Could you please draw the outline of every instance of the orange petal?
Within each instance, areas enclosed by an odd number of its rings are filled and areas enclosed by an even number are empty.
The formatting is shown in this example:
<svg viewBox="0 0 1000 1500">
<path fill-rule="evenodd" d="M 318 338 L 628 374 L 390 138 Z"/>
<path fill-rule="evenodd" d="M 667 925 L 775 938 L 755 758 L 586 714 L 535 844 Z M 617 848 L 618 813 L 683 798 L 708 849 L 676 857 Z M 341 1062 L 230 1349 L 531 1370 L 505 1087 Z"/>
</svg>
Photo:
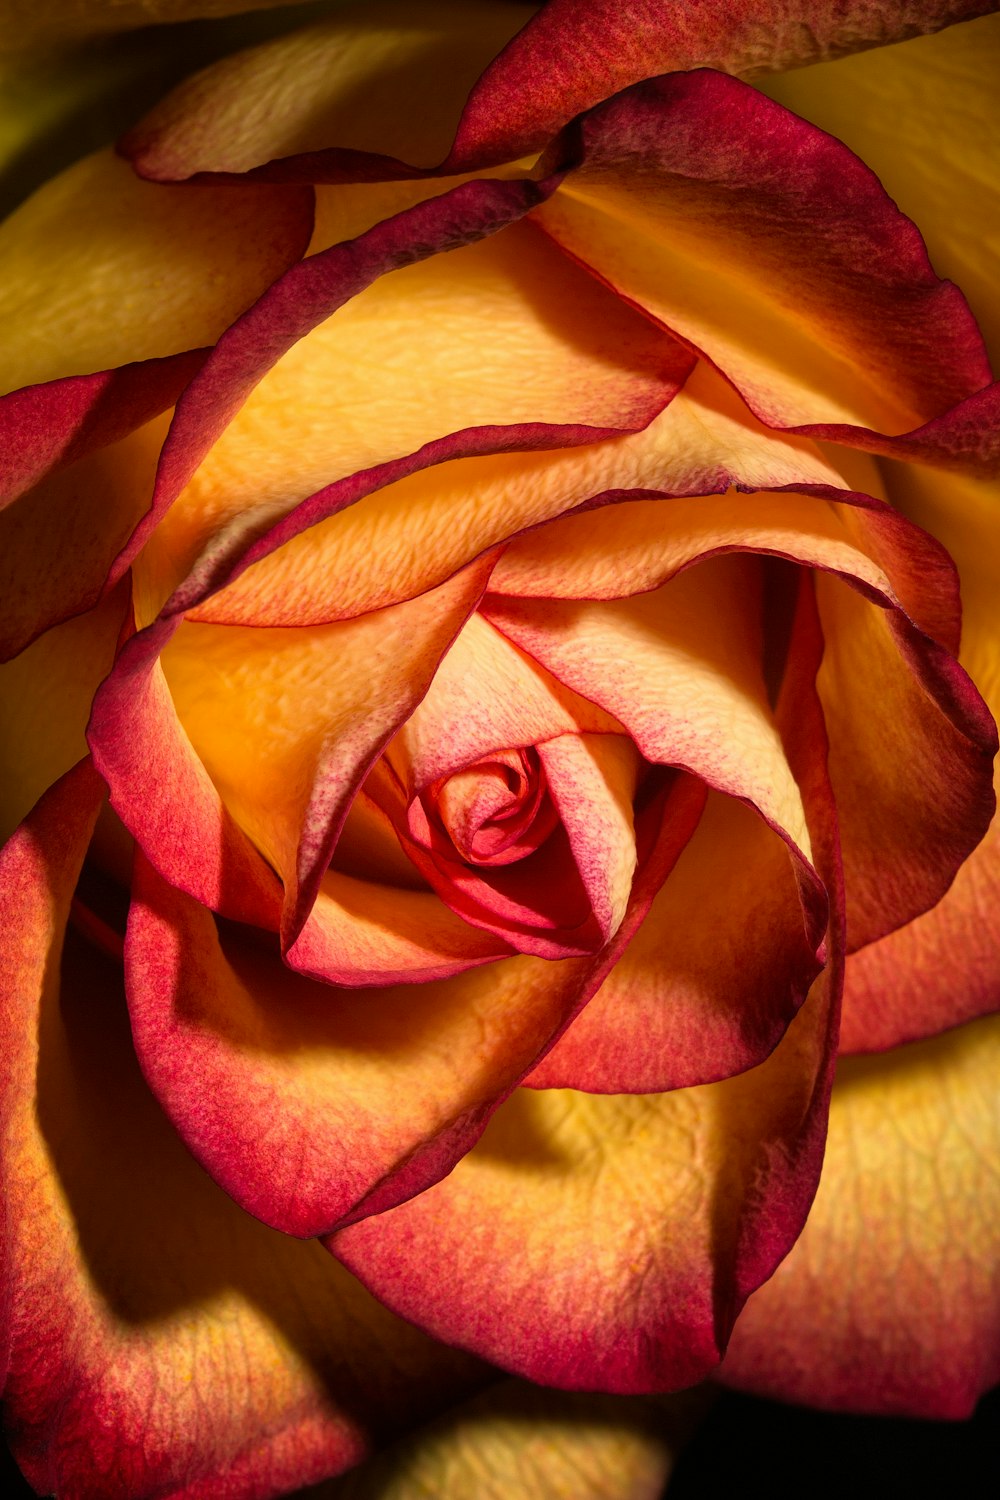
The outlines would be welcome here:
<svg viewBox="0 0 1000 1500">
<path fill-rule="evenodd" d="M 996 363 L 1000 358 L 1000 311 L 995 293 L 995 258 L 990 249 L 1000 231 L 1000 190 L 994 165 L 1000 148 L 1000 123 L 994 110 L 995 78 L 1000 62 L 1000 17 L 993 14 L 891 47 L 759 81 L 764 92 L 842 140 L 873 168 L 895 202 L 919 226 L 937 273 L 954 281 L 967 297 Z"/>
<path fill-rule="evenodd" d="M 602 1093 L 644 1093 L 709 1083 L 738 1073 L 768 1057 L 799 1008 L 822 963 L 818 950 L 823 933 L 805 929 L 799 888 L 786 844 L 742 803 L 715 795 L 692 839 L 663 884 L 631 943 L 586 1008 L 525 1082 L 536 1088 L 573 1088 Z"/>
<path fill-rule="evenodd" d="M 337 1472 L 364 1457 L 376 1439 L 426 1417 L 484 1377 L 480 1369 L 389 1316 L 319 1250 L 268 1230 L 236 1207 L 193 1162 L 150 1095 L 135 1065 L 118 968 L 69 931 L 63 948 L 66 914 L 101 784 L 84 766 L 55 786 L 2 852 L 5 934 L 0 953 L 9 1003 L 3 1011 L 3 1194 L 8 1213 L 5 1241 L 5 1427 L 18 1461 L 40 1493 L 76 1494 L 83 1500 L 146 1500 L 181 1492 L 191 1500 L 282 1493 Z"/>
<path fill-rule="evenodd" d="M 550 515 L 550 493 L 527 491 L 517 504 L 509 490 L 454 507 L 437 498 L 438 474 L 406 484 L 407 471 L 468 452 L 591 445 L 603 436 L 642 428 L 669 402 L 692 364 L 687 352 L 574 266 L 531 227 L 512 222 L 499 234 L 381 275 L 300 340 L 262 377 L 150 537 L 139 567 L 140 593 L 161 604 L 215 535 L 251 516 L 274 523 L 307 499 L 314 523 L 198 608 L 196 619 L 278 626 L 331 620 L 371 610 L 435 585 L 512 531 Z M 351 478 L 368 472 L 374 494 L 345 509 L 334 499 Z M 381 219 L 412 207 L 406 185 L 382 191 Z M 339 225 L 335 238 L 351 236 L 358 225 Z M 497 460 L 479 460 L 486 473 Z M 405 244 L 406 219 L 397 232 Z"/>
<path fill-rule="evenodd" d="M 594 963 L 577 959 L 554 967 L 540 959 L 518 957 L 441 982 L 379 990 L 332 992 L 284 969 L 276 954 L 246 942 L 239 932 L 219 935 L 210 912 L 161 881 L 142 861 L 126 947 L 127 987 L 137 1049 L 147 1079 L 194 1154 L 245 1209 L 286 1232 L 308 1237 L 398 1202 L 438 1180 L 477 1138 L 496 1103 L 516 1083 L 578 1004 Z"/>
<path fill-rule="evenodd" d="M 818 1174 L 825 1109 L 816 1079 L 825 1043 L 826 1003 L 819 994 L 792 1025 L 772 1060 L 738 1079 L 668 1094 L 603 1096 L 562 1091 L 519 1091 L 500 1108 L 479 1143 L 442 1182 L 405 1204 L 334 1235 L 330 1246 L 385 1303 L 453 1344 L 478 1349 L 494 1362 L 546 1384 L 625 1391 L 676 1388 L 700 1379 L 718 1360 L 734 1309 L 794 1240 Z"/>
<path fill-rule="evenodd" d="M 704 70 L 643 83 L 591 111 L 580 125 L 580 165 L 534 217 L 570 254 L 722 369 L 764 421 L 781 428 L 840 423 L 893 435 L 938 416 L 991 381 L 990 369 L 976 324 L 957 288 L 936 278 L 916 227 L 899 213 L 874 176 L 847 148 L 737 81 Z"/>
<path fill-rule="evenodd" d="M 7 328 L 0 370 L 0 389 L 5 391 L 61 377 L 109 369 L 209 345 L 305 250 L 311 227 L 311 195 L 305 189 L 208 188 L 179 192 L 144 183 L 110 149 L 83 160 L 49 183 L 6 220 L 0 233 L 0 314 Z"/>
<path fill-rule="evenodd" d="M 841 1046 L 846 1051 L 881 1050 L 995 1010 L 1000 999 L 996 960 L 1000 903 L 1000 827 L 995 821 L 982 843 L 973 851 L 938 904 L 915 921 L 852 956 L 848 964 Z M 886 467 L 892 498 L 917 521 L 942 538 L 957 563 L 962 583 L 963 621 L 961 659 L 995 715 L 1000 712 L 1000 656 L 998 652 L 996 539 L 1000 500 L 999 487 L 936 471 L 894 465 Z"/>
<path fill-rule="evenodd" d="M 447 1496 L 449 1500 L 624 1500 L 659 1500 L 678 1454 L 697 1427 L 711 1397 L 703 1390 L 654 1401 L 548 1390 L 505 1379 L 344 1477 L 325 1500 L 415 1500 L 416 1496 Z"/>
<path fill-rule="evenodd" d="M 996 1163 L 1000 1147 L 1000 1116 L 996 1080 L 1000 1056 L 1000 1023 L 995 1019 L 974 1022 L 945 1036 L 897 1049 L 891 1056 L 843 1061 L 838 1069 L 822 1180 L 803 1235 L 767 1285 L 753 1296 L 738 1322 L 721 1375 L 732 1384 L 786 1400 L 851 1411 L 956 1418 L 969 1416 L 980 1394 L 1000 1379 L 1000 1292 L 996 1271 L 1000 1253 L 1000 1199 Z"/>
</svg>

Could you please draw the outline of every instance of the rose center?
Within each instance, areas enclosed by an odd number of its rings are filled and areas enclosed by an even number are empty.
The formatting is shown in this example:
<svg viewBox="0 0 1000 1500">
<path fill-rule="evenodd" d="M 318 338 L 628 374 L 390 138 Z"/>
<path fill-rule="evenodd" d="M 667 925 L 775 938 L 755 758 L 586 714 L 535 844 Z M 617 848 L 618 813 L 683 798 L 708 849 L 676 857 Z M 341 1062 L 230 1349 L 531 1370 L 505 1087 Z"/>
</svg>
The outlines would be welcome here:
<svg viewBox="0 0 1000 1500">
<path fill-rule="evenodd" d="M 556 813 L 549 797 L 544 775 L 534 748 L 501 751 L 432 784 L 421 798 L 425 813 L 448 836 L 459 858 L 469 864 L 492 865 L 511 863 L 533 853 L 550 834 L 556 822 Z"/>
</svg>

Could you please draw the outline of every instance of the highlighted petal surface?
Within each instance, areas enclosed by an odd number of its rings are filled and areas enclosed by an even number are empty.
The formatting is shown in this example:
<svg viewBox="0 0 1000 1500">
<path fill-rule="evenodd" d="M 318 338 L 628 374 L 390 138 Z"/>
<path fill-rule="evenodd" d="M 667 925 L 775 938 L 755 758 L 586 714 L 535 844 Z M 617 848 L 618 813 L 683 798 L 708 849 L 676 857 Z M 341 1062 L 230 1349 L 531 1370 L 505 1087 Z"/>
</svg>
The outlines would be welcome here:
<svg viewBox="0 0 1000 1500">
<path fill-rule="evenodd" d="M 579 123 L 581 163 L 535 218 L 572 255 L 718 365 L 766 423 L 781 427 L 843 422 L 890 433 L 905 432 L 982 388 L 992 377 L 976 325 L 958 289 L 936 278 L 918 232 L 897 210 L 874 176 L 847 148 L 735 80 L 705 71 L 645 83 L 599 106 Z"/>
<path fill-rule="evenodd" d="M 890 1057 L 842 1061 L 831 1108 L 829 1137 L 819 1190 L 801 1238 L 767 1285 L 752 1297 L 738 1323 L 722 1373 L 729 1382 L 764 1394 L 832 1409 L 961 1419 L 970 1414 L 980 1394 L 1000 1379 L 1000 1186 L 996 1170 L 1000 1131 L 996 1078 L 1000 1054 L 1000 1022 L 980 1020 L 944 1036 L 899 1049 Z"/>
<path fill-rule="evenodd" d="M 83 160 L 40 190 L 5 222 L 0 238 L 0 313 L 7 329 L 0 372 L 3 390 L 170 355 L 210 344 L 305 250 L 311 228 L 311 195 L 305 190 L 260 188 L 168 190 L 144 183 L 108 150 Z"/>
</svg>

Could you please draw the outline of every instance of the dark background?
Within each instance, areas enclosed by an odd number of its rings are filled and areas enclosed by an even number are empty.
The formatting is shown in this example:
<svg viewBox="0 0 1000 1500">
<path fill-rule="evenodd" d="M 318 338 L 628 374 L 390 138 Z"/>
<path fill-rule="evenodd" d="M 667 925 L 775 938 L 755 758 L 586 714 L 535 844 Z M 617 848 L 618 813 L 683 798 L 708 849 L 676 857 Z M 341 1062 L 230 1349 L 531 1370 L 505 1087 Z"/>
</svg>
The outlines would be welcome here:
<svg viewBox="0 0 1000 1500">
<path fill-rule="evenodd" d="M 923 1496 L 965 1500 L 998 1500 L 1000 1496 L 1000 1388 L 983 1399 L 972 1421 L 957 1424 L 825 1414 L 731 1393 L 722 1394 L 679 1461 L 668 1489 L 668 1500 L 731 1500 L 756 1491 L 766 1500 L 919 1500 Z M 3 1448 L 0 1469 L 0 1493 L 12 1500 L 29 1500 L 34 1495 Z"/>
</svg>

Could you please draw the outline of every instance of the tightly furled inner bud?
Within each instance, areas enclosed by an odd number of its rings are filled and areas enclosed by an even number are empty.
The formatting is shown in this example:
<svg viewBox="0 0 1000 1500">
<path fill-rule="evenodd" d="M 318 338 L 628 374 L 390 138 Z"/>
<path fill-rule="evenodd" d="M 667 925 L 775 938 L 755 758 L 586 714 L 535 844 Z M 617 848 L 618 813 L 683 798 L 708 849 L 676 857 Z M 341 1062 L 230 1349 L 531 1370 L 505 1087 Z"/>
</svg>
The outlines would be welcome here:
<svg viewBox="0 0 1000 1500">
<path fill-rule="evenodd" d="M 549 795 L 545 776 L 534 746 L 524 749 L 500 750 L 469 767 L 433 783 L 411 807 L 410 825 L 417 838 L 425 831 L 418 826 L 424 819 L 437 825 L 449 837 L 459 858 L 468 863 L 487 866 L 513 863 L 536 851 L 551 833 L 558 817 Z"/>
</svg>

